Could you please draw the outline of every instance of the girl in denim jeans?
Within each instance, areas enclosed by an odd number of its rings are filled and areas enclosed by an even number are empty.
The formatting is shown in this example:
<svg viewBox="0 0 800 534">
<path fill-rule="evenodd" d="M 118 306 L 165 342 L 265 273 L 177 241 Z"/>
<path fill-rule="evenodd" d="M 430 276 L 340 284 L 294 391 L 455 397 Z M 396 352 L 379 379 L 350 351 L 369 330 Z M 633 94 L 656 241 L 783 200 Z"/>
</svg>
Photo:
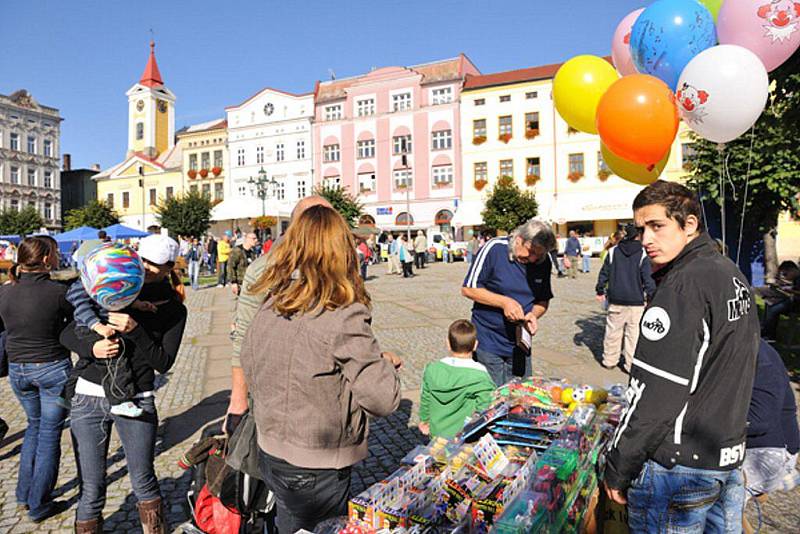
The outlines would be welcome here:
<svg viewBox="0 0 800 534">
<path fill-rule="evenodd" d="M 66 299 L 67 286 L 50 279 L 50 272 L 58 267 L 59 259 L 57 243 L 47 235 L 25 238 L 19 246 L 17 261 L 10 270 L 11 283 L 0 287 L 0 330 L 4 327 L 7 333 L 6 349 L 9 360 L 9 377 L 11 386 L 26 414 L 28 424 L 21 449 L 16 494 L 17 503 L 26 509 L 31 520 L 39 522 L 65 509 L 65 503 L 52 501 L 52 493 L 58 476 L 61 453 L 60 442 L 67 410 L 58 402 L 72 367 L 68 350 L 59 343 L 59 334 L 72 318 L 73 309 Z"/>
</svg>

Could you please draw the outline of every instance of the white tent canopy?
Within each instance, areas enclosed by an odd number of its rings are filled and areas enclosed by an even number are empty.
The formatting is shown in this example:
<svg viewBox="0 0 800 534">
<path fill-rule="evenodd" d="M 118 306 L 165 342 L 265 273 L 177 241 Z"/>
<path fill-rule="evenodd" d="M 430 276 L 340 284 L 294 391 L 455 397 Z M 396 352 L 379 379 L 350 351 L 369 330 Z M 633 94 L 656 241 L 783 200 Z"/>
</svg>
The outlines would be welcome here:
<svg viewBox="0 0 800 534">
<path fill-rule="evenodd" d="M 252 197 L 233 197 L 224 200 L 212 209 L 211 216 L 211 221 L 220 221 L 238 219 L 254 218 L 262 215 L 272 216 L 285 219 L 291 217 L 291 209 L 272 199 L 266 200 L 263 205 L 260 199 Z"/>
</svg>

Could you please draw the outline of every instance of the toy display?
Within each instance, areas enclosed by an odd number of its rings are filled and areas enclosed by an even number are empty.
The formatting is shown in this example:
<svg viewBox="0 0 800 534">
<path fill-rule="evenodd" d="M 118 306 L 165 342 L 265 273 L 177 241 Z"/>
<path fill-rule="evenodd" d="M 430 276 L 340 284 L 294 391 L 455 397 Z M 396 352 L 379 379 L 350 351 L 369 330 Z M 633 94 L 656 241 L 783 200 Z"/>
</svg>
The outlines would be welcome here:
<svg viewBox="0 0 800 534">
<path fill-rule="evenodd" d="M 80 264 L 80 276 L 83 287 L 91 298 L 104 309 L 110 311 L 118 311 L 128 306 L 134 302 L 142 288 L 144 281 L 144 269 L 141 259 L 133 249 L 124 245 L 113 243 L 105 243 L 95 248 L 87 254 Z"/>
</svg>

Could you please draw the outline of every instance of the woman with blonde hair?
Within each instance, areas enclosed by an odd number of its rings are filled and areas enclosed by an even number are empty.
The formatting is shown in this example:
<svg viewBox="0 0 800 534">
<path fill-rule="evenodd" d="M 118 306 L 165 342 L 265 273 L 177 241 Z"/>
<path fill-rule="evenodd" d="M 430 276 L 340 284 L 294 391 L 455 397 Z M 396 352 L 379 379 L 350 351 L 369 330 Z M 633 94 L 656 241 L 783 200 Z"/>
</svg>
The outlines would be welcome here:
<svg viewBox="0 0 800 534">
<path fill-rule="evenodd" d="M 308 207 L 290 226 L 283 240 L 272 249 L 268 265 L 261 277 L 250 289 L 251 293 L 266 293 L 267 297 L 247 333 L 241 352 L 241 360 L 248 388 L 252 396 L 260 452 L 259 464 L 266 481 L 277 497 L 277 526 L 280 533 L 293 533 L 301 529 L 312 531 L 318 522 L 345 513 L 350 486 L 351 466 L 367 456 L 368 416 L 380 417 L 391 414 L 400 404 L 400 384 L 397 370 L 401 362 L 394 354 L 381 352 L 371 328 L 370 299 L 359 273 L 359 261 L 351 231 L 342 217 L 329 206 Z"/>
</svg>

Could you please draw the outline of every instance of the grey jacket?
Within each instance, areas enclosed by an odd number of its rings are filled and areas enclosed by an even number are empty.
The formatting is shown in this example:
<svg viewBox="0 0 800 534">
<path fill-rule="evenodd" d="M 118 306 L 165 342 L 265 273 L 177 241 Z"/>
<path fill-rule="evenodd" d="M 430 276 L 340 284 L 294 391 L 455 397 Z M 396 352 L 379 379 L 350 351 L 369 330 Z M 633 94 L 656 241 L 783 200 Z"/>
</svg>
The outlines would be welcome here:
<svg viewBox="0 0 800 534">
<path fill-rule="evenodd" d="M 370 325 L 371 317 L 367 307 L 359 304 L 317 314 L 296 315 L 290 318 L 282 317 L 270 308 L 270 299 L 258 311 L 246 335 L 241 351 L 241 362 L 252 399 L 260 449 L 299 467 L 314 468 L 341 468 L 353 465 L 367 456 L 368 416 L 387 416 L 397 409 L 400 399 L 400 380 L 391 363 L 383 357 Z"/>
</svg>

